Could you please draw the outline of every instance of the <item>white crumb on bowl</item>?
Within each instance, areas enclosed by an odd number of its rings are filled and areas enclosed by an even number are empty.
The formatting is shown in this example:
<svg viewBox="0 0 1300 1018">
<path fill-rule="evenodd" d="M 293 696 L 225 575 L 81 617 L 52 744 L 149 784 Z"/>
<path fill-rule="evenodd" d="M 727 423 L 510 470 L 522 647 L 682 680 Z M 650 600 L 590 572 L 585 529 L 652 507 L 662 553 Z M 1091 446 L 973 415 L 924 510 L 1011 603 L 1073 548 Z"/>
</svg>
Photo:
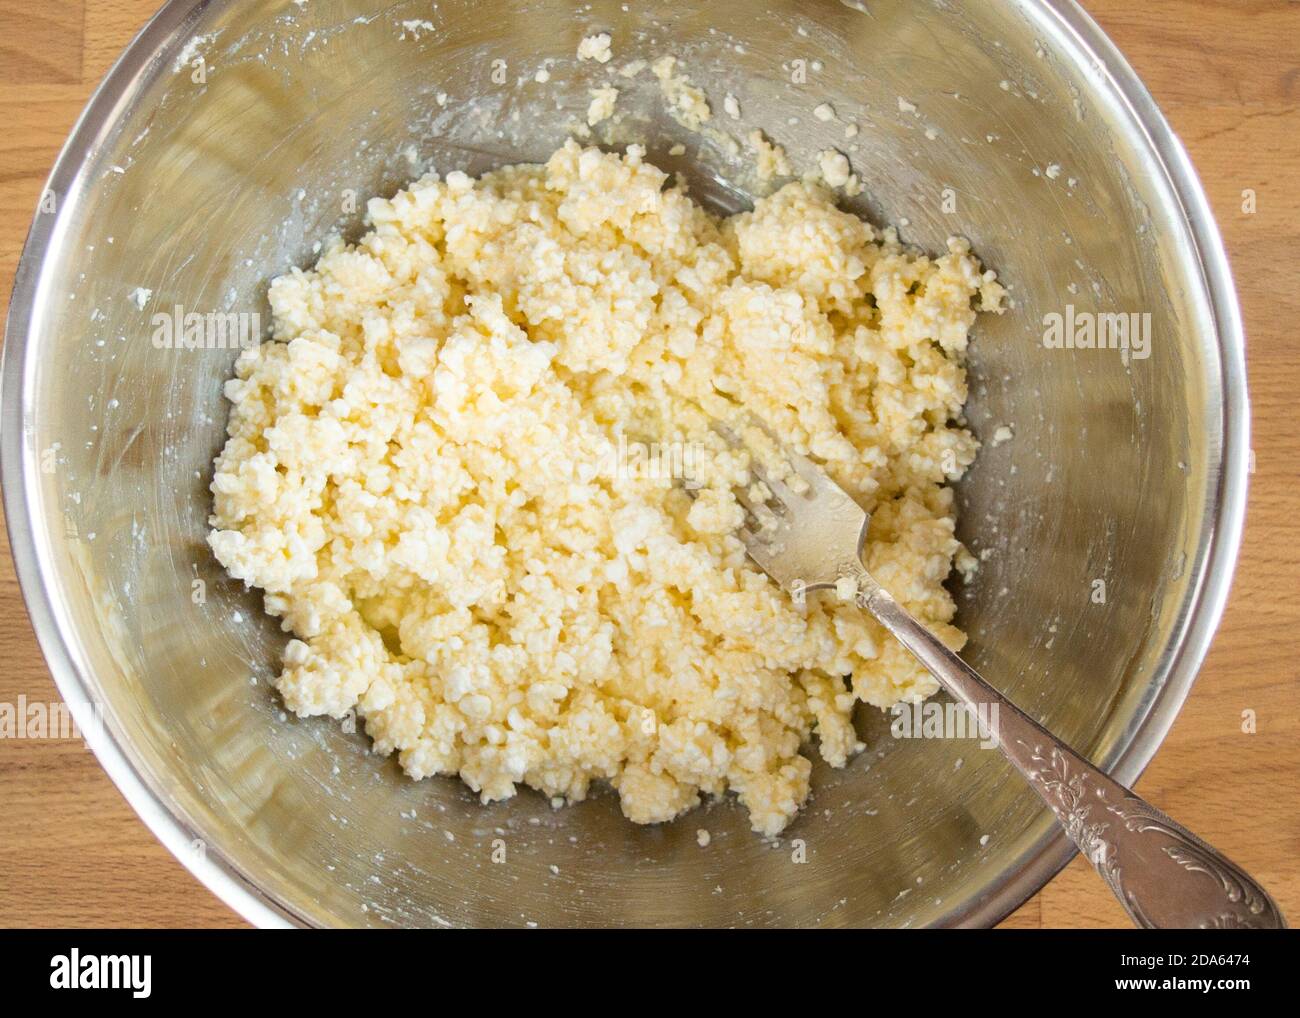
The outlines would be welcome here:
<svg viewBox="0 0 1300 1018">
<path fill-rule="evenodd" d="M 829 103 L 824 102 L 814 108 L 813 114 L 816 119 L 822 122 L 829 122 L 835 119 L 836 114 L 833 106 Z"/>
<path fill-rule="evenodd" d="M 611 86 L 590 90 L 591 100 L 587 113 L 587 122 L 589 126 L 593 126 L 611 117 L 614 113 L 619 94 L 618 89 Z"/>
<path fill-rule="evenodd" d="M 153 296 L 153 289 L 138 286 L 131 291 L 128 297 L 136 306 L 139 309 L 143 310 Z"/>
<path fill-rule="evenodd" d="M 756 156 L 755 165 L 757 176 L 761 181 L 768 182 L 777 177 L 791 176 L 793 169 L 783 147 L 770 141 L 761 131 L 756 129 L 748 134 L 748 141 Z"/>
<path fill-rule="evenodd" d="M 701 847 L 707 847 L 711 842 L 711 836 L 708 830 L 702 828 L 697 830 L 696 835 L 697 844 Z"/>
<path fill-rule="evenodd" d="M 409 36 L 414 39 L 419 39 L 422 32 L 431 32 L 435 29 L 433 23 L 427 20 L 419 19 L 414 20 L 405 20 L 401 22 L 402 32 L 398 39 L 405 40 Z"/>
<path fill-rule="evenodd" d="M 736 97 L 732 94 L 728 93 L 724 99 L 723 107 L 728 116 L 734 119 L 740 119 L 741 115 L 740 105 Z"/>
<path fill-rule="evenodd" d="M 835 149 L 825 149 L 818 154 L 818 167 L 822 180 L 833 189 L 842 189 L 847 195 L 852 196 L 861 193 L 862 188 L 859 179 L 852 173 L 850 161 L 845 154 Z"/>
<path fill-rule="evenodd" d="M 851 166 L 847 156 L 835 149 L 825 149 L 818 154 L 818 166 L 823 179 L 831 188 L 841 188 L 847 183 L 851 174 Z"/>
<path fill-rule="evenodd" d="M 656 60 L 651 66 L 651 70 L 659 81 L 661 92 L 668 105 L 670 115 L 681 124 L 691 130 L 699 131 L 712 117 L 712 111 L 703 92 L 684 75 L 677 72 L 678 60 L 674 55 L 666 55 Z"/>
<path fill-rule="evenodd" d="M 174 64 L 174 71 L 179 71 L 192 63 L 197 55 L 200 47 L 214 38 L 215 34 L 197 35 L 189 40 L 178 54 Z"/>
<path fill-rule="evenodd" d="M 607 62 L 612 58 L 611 44 L 612 40 L 609 33 L 601 33 L 585 37 L 580 41 L 577 51 L 578 60 L 593 60 L 602 64 Z"/>
</svg>

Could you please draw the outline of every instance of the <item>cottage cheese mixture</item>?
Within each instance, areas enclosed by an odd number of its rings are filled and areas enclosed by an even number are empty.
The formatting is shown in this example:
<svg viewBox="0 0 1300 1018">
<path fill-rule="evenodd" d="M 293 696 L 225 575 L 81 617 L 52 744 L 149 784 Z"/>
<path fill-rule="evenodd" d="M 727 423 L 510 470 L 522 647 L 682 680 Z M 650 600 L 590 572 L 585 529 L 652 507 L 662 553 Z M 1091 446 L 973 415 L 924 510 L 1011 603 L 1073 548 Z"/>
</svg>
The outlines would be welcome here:
<svg viewBox="0 0 1300 1018">
<path fill-rule="evenodd" d="M 710 423 L 751 412 L 793 447 L 814 457 L 873 514 L 867 565 L 881 583 L 954 649 L 963 643 L 943 579 L 972 560 L 954 537 L 952 481 L 976 457 L 977 441 L 954 422 L 967 395 L 961 359 L 977 310 L 998 310 L 1003 290 L 957 239 L 939 259 L 922 257 L 835 206 L 833 195 L 812 182 L 794 182 L 725 222 L 699 208 L 633 147 L 622 157 L 568 143 L 545 164 L 511 167 L 473 181 L 462 173 L 425 177 L 391 199 L 370 201 L 371 232 L 353 248 L 335 241 L 311 271 L 292 270 L 271 285 L 275 339 L 239 357 L 227 443 L 215 466 L 212 550 L 232 575 L 265 591 L 265 606 L 292 634 L 277 688 L 299 716 L 358 714 L 378 753 L 395 753 L 411 778 L 456 773 L 487 802 L 511 797 L 522 783 L 561 801 L 585 798 L 594 780 L 609 782 L 634 823 L 669 821 L 709 796 L 733 790 L 762 834 L 781 832 L 809 795 L 808 740 L 836 768 L 861 748 L 849 719 L 856 700 L 882 707 L 932 694 L 937 683 L 868 616 L 828 592 L 799 605 L 748 562 L 735 532 L 743 516 L 732 490 L 748 481 L 748 460 L 719 439 Z"/>
</svg>

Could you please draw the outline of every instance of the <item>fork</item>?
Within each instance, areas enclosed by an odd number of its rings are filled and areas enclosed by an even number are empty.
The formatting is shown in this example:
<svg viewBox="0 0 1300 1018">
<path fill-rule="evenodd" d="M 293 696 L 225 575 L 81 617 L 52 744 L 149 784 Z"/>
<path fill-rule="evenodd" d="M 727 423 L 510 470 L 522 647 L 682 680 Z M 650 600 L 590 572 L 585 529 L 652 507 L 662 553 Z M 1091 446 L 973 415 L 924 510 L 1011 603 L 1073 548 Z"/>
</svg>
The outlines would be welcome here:
<svg viewBox="0 0 1300 1018">
<path fill-rule="evenodd" d="M 978 719 L 982 736 L 993 741 L 1053 812 L 1081 853 L 1088 859 L 1138 926 L 1148 928 L 1285 928 L 1285 920 L 1267 892 L 1237 865 L 1079 755 L 1005 698 L 897 602 L 865 569 L 862 554 L 870 521 L 867 513 L 812 460 L 777 446 L 789 469 L 779 475 L 758 465 L 760 459 L 751 452 L 753 475 L 763 486 L 740 495 L 748 520 L 739 533 L 751 559 L 779 586 L 801 600 L 806 592 L 834 588 L 871 614 L 930 671 L 944 689 Z M 734 446 L 745 445 L 730 429 L 716 428 Z M 760 424 L 757 432 L 771 437 Z"/>
</svg>

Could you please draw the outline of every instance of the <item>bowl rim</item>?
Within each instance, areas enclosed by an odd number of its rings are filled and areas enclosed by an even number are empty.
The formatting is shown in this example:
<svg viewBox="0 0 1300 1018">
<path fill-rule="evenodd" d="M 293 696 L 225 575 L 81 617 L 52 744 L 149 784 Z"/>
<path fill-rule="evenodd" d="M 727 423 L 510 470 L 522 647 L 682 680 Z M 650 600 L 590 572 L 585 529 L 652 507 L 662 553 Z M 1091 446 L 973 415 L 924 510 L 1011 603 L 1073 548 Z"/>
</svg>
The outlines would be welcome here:
<svg viewBox="0 0 1300 1018">
<path fill-rule="evenodd" d="M 1097 763 L 1125 785 L 1134 783 L 1165 738 L 1193 683 L 1224 610 L 1241 541 L 1248 483 L 1250 425 L 1242 318 L 1223 241 L 1191 160 L 1151 95 L 1118 49 L 1076 0 L 1006 0 L 1072 52 L 1086 55 L 1151 155 L 1156 182 L 1181 212 L 1188 265 L 1200 268 L 1201 296 L 1211 313 L 1218 354 L 1219 390 L 1209 389 L 1209 415 L 1218 420 L 1220 435 L 1210 435 L 1205 516 L 1179 621 L 1150 678 L 1155 694 L 1130 724 L 1130 737 Z M 199 853 L 190 848 L 201 826 L 191 822 L 145 770 L 129 745 L 95 719 L 87 668 L 58 594 L 46 586 L 52 550 L 34 525 L 40 504 L 38 451 L 31 440 L 35 412 L 32 402 L 39 303 L 47 261 L 63 242 L 70 217 L 62 207 L 52 215 L 36 213 L 15 274 L 0 360 L 0 479 L 15 569 L 37 639 L 51 674 L 86 741 L 114 784 L 153 834 L 208 889 L 246 920 L 260 927 L 310 926 L 314 921 L 281 902 L 214 845 Z M 124 110 L 171 65 L 209 9 L 225 9 L 239 0 L 168 0 L 130 42 L 89 99 L 62 148 L 44 187 L 74 206 L 88 165 Z M 968 927 L 994 926 L 1046 885 L 1077 853 L 1059 824 L 1053 824 L 973 905 L 945 913 L 936 925 Z"/>
</svg>

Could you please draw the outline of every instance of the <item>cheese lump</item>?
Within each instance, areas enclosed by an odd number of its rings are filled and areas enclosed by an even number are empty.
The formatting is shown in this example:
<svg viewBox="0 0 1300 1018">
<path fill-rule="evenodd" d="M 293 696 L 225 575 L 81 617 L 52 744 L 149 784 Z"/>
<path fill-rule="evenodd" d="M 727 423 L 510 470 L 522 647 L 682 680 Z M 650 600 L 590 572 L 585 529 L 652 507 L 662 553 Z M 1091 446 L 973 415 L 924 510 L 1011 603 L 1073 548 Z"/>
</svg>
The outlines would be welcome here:
<svg viewBox="0 0 1300 1018">
<path fill-rule="evenodd" d="M 813 457 L 873 515 L 866 564 L 885 588 L 954 649 L 963 643 L 944 578 L 973 561 L 954 536 L 952 481 L 975 459 L 977 440 L 955 422 L 967 394 L 962 359 L 977 311 L 1000 309 L 1003 290 L 958 239 L 932 260 L 840 209 L 815 181 L 794 182 L 724 222 L 703 210 L 632 146 L 622 157 L 568 143 L 543 164 L 508 167 L 475 180 L 460 172 L 426 176 L 392 198 L 369 201 L 369 233 L 354 246 L 332 240 L 311 271 L 292 270 L 271 283 L 274 338 L 238 357 L 227 441 L 215 464 L 211 549 L 232 576 L 264 591 L 266 609 L 292 633 L 276 688 L 298 716 L 360 716 L 378 754 L 394 753 L 411 778 L 456 774 L 486 802 L 511 798 L 521 783 L 558 800 L 583 800 L 595 780 L 609 783 L 634 823 L 665 822 L 730 789 L 745 804 L 756 832 L 778 834 L 809 796 L 810 761 L 799 749 L 813 738 L 828 764 L 840 768 L 861 748 L 850 719 L 857 700 L 881 707 L 929 696 L 938 684 L 867 614 L 826 592 L 797 603 L 749 562 L 734 532 L 744 518 L 734 490 L 750 482 L 748 454 L 727 447 L 713 423 L 751 413 L 792 447 Z"/>
</svg>

